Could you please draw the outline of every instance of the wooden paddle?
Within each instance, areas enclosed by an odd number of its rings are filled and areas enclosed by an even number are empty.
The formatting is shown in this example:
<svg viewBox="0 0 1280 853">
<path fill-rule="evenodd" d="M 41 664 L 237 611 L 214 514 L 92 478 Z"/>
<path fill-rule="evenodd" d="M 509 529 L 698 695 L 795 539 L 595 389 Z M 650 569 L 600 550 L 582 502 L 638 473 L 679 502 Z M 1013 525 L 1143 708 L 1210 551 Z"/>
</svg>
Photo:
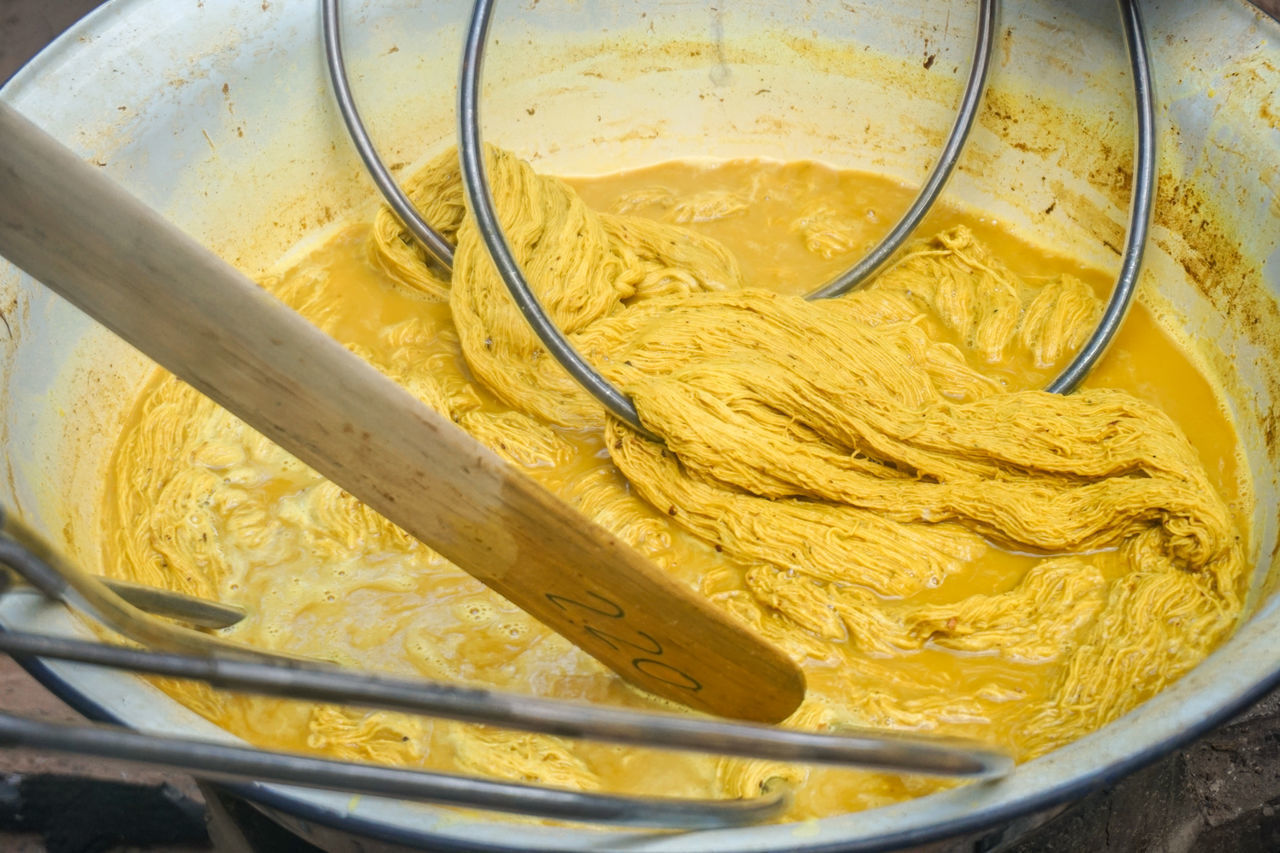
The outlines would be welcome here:
<svg viewBox="0 0 1280 853">
<path fill-rule="evenodd" d="M 790 658 L 670 579 L 630 547 L 558 499 L 193 240 L 5 104 L 0 103 L 0 253 L 325 476 L 630 681 L 661 696 L 719 715 L 773 723 L 789 715 L 804 697 L 804 676 Z"/>
</svg>

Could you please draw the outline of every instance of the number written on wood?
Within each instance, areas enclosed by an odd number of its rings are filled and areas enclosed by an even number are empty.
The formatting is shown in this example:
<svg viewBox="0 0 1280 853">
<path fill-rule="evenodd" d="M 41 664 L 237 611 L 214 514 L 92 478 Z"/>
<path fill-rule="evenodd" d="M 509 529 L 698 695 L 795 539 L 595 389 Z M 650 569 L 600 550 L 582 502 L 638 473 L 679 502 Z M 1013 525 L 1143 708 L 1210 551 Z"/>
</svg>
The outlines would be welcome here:
<svg viewBox="0 0 1280 853">
<path fill-rule="evenodd" d="M 698 680 L 662 659 L 664 649 L 661 643 L 649 633 L 631 628 L 626 623 L 626 613 L 620 605 L 594 592 L 587 591 L 581 600 L 551 593 L 546 594 L 546 599 L 562 610 L 581 618 L 583 631 L 615 651 L 636 650 L 642 654 L 631 660 L 631 666 L 642 676 L 693 692 L 701 691 L 702 685 Z"/>
</svg>

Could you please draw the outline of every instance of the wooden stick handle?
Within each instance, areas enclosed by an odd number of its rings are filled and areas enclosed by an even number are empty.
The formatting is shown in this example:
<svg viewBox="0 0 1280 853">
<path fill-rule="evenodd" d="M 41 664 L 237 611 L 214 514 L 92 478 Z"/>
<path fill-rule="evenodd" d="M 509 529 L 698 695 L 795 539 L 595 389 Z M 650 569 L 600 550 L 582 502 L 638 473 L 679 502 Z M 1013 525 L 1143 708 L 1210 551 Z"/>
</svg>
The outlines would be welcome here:
<svg viewBox="0 0 1280 853">
<path fill-rule="evenodd" d="M 716 714 L 773 723 L 792 713 L 804 695 L 804 675 L 786 655 L 666 576 L 630 547 L 572 509 L 151 210 L 5 104 L 0 103 L 0 253 L 316 470 L 646 691 Z"/>
</svg>

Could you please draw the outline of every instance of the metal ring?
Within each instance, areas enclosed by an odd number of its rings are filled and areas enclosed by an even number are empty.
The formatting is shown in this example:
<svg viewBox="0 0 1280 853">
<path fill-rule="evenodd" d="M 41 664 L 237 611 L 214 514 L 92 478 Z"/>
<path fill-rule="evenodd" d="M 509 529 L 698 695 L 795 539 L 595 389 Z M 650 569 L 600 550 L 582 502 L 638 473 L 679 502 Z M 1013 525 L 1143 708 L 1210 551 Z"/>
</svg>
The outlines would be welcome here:
<svg viewBox="0 0 1280 853">
<path fill-rule="evenodd" d="M 1117 0 L 1134 82 L 1136 125 L 1134 181 L 1129 224 L 1120 272 L 1096 329 L 1069 364 L 1044 390 L 1063 395 L 1075 390 L 1100 359 L 1116 335 L 1132 302 L 1148 236 L 1155 192 L 1157 136 L 1155 126 L 1154 96 L 1148 50 L 1140 13 L 1134 0 Z M 811 300 L 839 295 L 861 284 L 898 248 L 934 201 L 951 170 L 976 112 L 978 100 L 974 93 L 980 73 L 984 78 L 991 44 L 984 45 L 987 53 L 983 59 L 983 39 L 990 39 L 990 28 L 994 23 L 994 11 L 985 8 L 985 0 L 979 24 L 979 42 L 961 110 L 942 157 L 913 206 L 888 236 L 851 270 L 808 296 Z"/>
<path fill-rule="evenodd" d="M 528 284 L 497 220 L 483 162 L 478 103 L 486 37 L 495 0 L 476 0 L 466 39 L 459 86 L 459 148 L 464 188 L 486 248 L 517 306 L 544 345 L 570 375 L 614 416 L 650 439 L 662 440 L 644 427 L 632 401 L 590 365 L 555 326 Z M 1133 201 L 1121 271 L 1099 324 L 1079 353 L 1046 390 L 1063 394 L 1072 392 L 1094 366 L 1113 339 L 1131 304 L 1149 229 L 1155 182 L 1155 141 L 1153 97 L 1148 55 L 1140 15 L 1132 0 L 1118 0 L 1133 72 L 1138 123 Z M 999 0 L 980 0 L 975 50 L 960 108 L 942 153 L 913 204 L 879 244 L 848 271 L 808 295 L 809 299 L 835 297 L 857 287 L 878 270 L 910 235 L 936 201 L 957 162 L 977 114 L 990 65 Z M 327 53 L 336 88 L 346 90 L 337 35 L 337 0 L 324 0 Z M 348 93 L 339 105 L 359 150 L 373 154 Z M 411 216 L 420 218 L 410 202 Z"/>
<path fill-rule="evenodd" d="M 486 37 L 493 10 L 493 0 L 476 0 L 466 38 L 459 89 L 459 126 L 463 184 L 483 240 L 498 271 L 521 312 L 545 346 L 569 374 L 618 419 L 652 440 L 662 440 L 643 426 L 632 401 L 590 365 L 555 326 L 532 291 L 512 253 L 494 213 L 491 190 L 485 174 L 479 128 L 478 95 Z M 976 115 L 989 66 L 998 0 L 980 0 L 977 47 L 961 107 L 941 156 L 912 207 L 881 244 L 850 271 L 811 294 L 810 299 L 839 295 L 866 279 L 892 254 L 933 204 L 954 167 Z"/>
<path fill-rule="evenodd" d="M 1117 0 L 1133 77 L 1136 120 L 1135 161 L 1129 224 L 1120 272 L 1098 326 L 1070 363 L 1045 389 L 1051 393 L 1068 394 L 1075 390 L 1106 351 L 1123 321 L 1132 302 L 1148 236 L 1155 193 L 1157 140 L 1153 87 L 1146 37 L 1137 3 L 1132 0 Z"/>
<path fill-rule="evenodd" d="M 839 296 L 859 286 L 877 272 L 912 234 L 941 194 L 961 154 L 977 115 L 984 91 L 992 53 L 999 5 L 998 0 L 980 0 L 976 42 L 969 74 L 959 110 L 941 154 L 913 203 L 894 226 L 874 248 L 851 268 L 805 297 L 812 300 Z"/>
<path fill-rule="evenodd" d="M 428 224 L 382 162 L 356 108 L 347 77 L 341 44 L 339 0 L 322 0 L 322 21 L 326 62 L 330 75 L 338 108 L 353 144 L 378 189 L 401 223 L 412 235 L 418 243 L 435 261 L 448 270 L 452 270 L 454 249 L 448 241 Z"/>
<path fill-rule="evenodd" d="M 486 176 L 479 125 L 479 86 L 483 63 L 484 45 L 493 10 L 493 0 L 476 0 L 466 37 L 459 84 L 459 148 L 463 186 L 480 234 L 495 266 L 524 317 L 547 349 L 570 375 L 614 416 L 647 438 L 661 440 L 644 426 L 632 401 L 591 366 L 560 331 L 541 305 L 525 277 L 507 241 L 496 216 L 491 189 Z"/>
</svg>

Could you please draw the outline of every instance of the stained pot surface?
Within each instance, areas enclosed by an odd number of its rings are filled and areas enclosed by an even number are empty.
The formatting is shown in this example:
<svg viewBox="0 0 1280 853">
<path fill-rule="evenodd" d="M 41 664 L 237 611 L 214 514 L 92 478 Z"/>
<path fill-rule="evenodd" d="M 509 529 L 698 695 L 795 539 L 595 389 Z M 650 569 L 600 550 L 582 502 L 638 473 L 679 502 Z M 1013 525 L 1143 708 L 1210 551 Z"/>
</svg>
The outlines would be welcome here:
<svg viewBox="0 0 1280 853">
<path fill-rule="evenodd" d="M 1107 783 L 1222 720 L 1275 683 L 1280 672 L 1280 614 L 1272 596 L 1277 504 L 1274 365 L 1280 330 L 1280 124 L 1273 93 L 1280 90 L 1280 26 L 1240 3 L 1200 4 L 1188 1 L 1144 4 L 1156 66 L 1163 145 L 1158 213 L 1141 296 L 1168 324 L 1182 330 L 1203 370 L 1220 378 L 1254 474 L 1255 613 L 1234 639 L 1172 688 L 1096 734 L 1021 767 L 1013 777 L 868 812 L 795 825 L 674 836 L 515 825 L 422 806 L 264 785 L 246 786 L 252 795 L 301 817 L 396 841 L 512 849 L 766 850 L 883 847 L 912 843 L 988 825 Z M 500 10 L 486 75 L 485 136 L 530 157 L 548 171 L 583 175 L 680 156 L 812 158 L 918 181 L 942 143 L 971 50 L 972 9 L 925 3 L 743 3 L 723 10 L 672 2 L 546 0 Z M 303 236 L 376 203 L 331 105 L 320 54 L 318 6 L 309 2 L 172 4 L 156 0 L 115 0 L 85 19 L 14 77 L 0 95 L 245 271 L 262 272 Z M 1118 21 L 1110 3 L 1045 4 L 1005 10 L 992 92 L 950 192 L 1027 235 L 1110 269 L 1126 212 L 1132 127 Z M 0 422 L 3 456 L 0 498 L 87 565 L 97 568 L 96 511 L 106 460 L 129 402 L 149 368 L 145 359 L 10 267 L 0 265 L 0 308 L 12 330 L 0 362 L 8 403 Z M 387 161 L 417 162 L 452 141 L 452 98 L 464 3 L 350 2 L 345 14 L 353 86 Z M 49 664 L 44 673 L 71 702 L 92 715 L 154 730 L 236 740 L 143 683 L 72 665 Z M 3 625 L 82 634 L 66 612 L 14 595 L 0 603 Z"/>
</svg>

